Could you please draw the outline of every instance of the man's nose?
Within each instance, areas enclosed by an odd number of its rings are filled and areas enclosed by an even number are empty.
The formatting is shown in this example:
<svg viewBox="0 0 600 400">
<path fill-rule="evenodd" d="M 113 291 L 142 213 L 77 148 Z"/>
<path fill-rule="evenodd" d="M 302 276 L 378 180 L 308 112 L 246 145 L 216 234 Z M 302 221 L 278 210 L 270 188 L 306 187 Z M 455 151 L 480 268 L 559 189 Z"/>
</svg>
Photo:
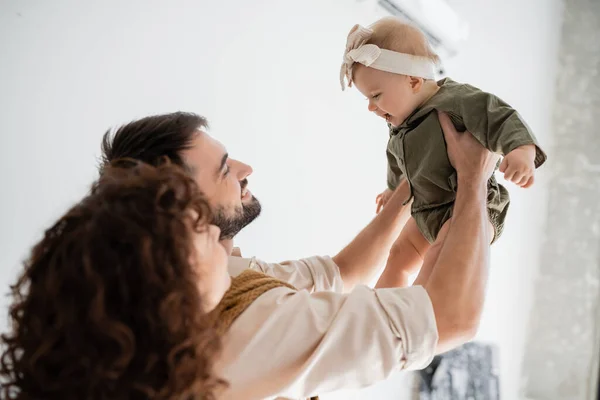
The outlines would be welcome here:
<svg viewBox="0 0 600 400">
<path fill-rule="evenodd" d="M 252 174 L 253 170 L 251 166 L 242 162 L 235 160 L 230 160 L 234 163 L 233 167 L 235 168 L 237 178 L 241 181 L 245 179 L 250 175 Z"/>
</svg>

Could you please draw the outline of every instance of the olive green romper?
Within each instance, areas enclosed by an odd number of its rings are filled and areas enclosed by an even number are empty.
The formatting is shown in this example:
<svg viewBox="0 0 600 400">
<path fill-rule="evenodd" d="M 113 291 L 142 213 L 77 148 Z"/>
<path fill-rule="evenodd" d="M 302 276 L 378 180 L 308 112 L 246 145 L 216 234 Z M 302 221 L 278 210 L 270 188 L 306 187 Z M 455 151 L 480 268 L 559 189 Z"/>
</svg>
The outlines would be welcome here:
<svg viewBox="0 0 600 400">
<path fill-rule="evenodd" d="M 540 148 L 535 137 L 518 112 L 496 96 L 482 91 L 468 84 L 461 84 L 446 78 L 438 82 L 439 89 L 425 104 L 415 111 L 398 127 L 390 127 L 387 151 L 388 166 L 387 181 L 389 189 L 394 190 L 404 176 L 410 185 L 411 196 L 407 202 L 413 199 L 411 212 L 421 233 L 430 243 L 434 242 L 442 226 L 452 215 L 453 204 L 456 198 L 457 175 L 448 158 L 444 136 L 435 110 L 446 112 L 459 132 L 467 130 L 484 146 L 491 151 L 504 155 L 521 146 L 532 144 L 536 145 L 535 168 L 541 166 L 546 160 L 547 156 Z M 488 182 L 487 206 L 490 220 L 495 229 L 494 242 L 501 235 L 509 204 L 509 193 L 492 175 Z"/>
</svg>

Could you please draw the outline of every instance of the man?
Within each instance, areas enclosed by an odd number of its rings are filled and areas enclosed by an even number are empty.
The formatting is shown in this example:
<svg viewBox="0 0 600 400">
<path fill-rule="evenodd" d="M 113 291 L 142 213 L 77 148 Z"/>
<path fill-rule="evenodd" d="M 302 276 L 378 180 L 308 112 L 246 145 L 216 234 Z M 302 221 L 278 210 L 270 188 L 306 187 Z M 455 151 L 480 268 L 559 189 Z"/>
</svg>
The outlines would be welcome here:
<svg viewBox="0 0 600 400">
<path fill-rule="evenodd" d="M 119 158 L 131 158 L 155 165 L 167 156 L 172 162 L 186 167 L 195 178 L 210 204 L 215 215 L 213 223 L 221 228 L 222 242 L 230 254 L 233 248 L 233 237 L 261 213 L 261 205 L 248 188 L 248 178 L 253 169 L 248 165 L 229 157 L 224 146 L 204 131 L 208 125 L 206 119 L 195 114 L 179 112 L 165 115 L 151 116 L 122 126 L 113 133 L 106 132 L 102 146 L 102 160 L 103 164 Z M 339 269 L 344 285 L 344 290 L 349 291 L 358 283 L 367 283 L 376 271 L 377 266 L 382 265 L 386 258 L 392 243 L 398 235 L 409 216 L 408 208 L 397 202 L 395 206 L 391 206 L 377 218 L 348 246 L 332 258 Z M 289 265 L 286 273 L 309 276 L 312 263 L 305 261 L 306 267 L 299 270 L 297 265 Z M 244 262 L 249 265 L 250 259 L 232 259 L 232 272 L 240 272 Z M 288 281 L 299 288 L 307 288 L 293 277 L 277 276 L 283 280 Z M 273 269 L 273 266 L 258 262 L 262 268 Z M 398 194 L 408 196 L 407 186 Z M 318 257 L 316 263 L 331 262 Z"/>
<path fill-rule="evenodd" d="M 259 399 L 277 396 L 298 397 L 320 394 L 333 390 L 366 386 L 386 378 L 395 369 L 418 369 L 428 365 L 434 354 L 448 350 L 469 340 L 475 333 L 479 322 L 487 277 L 489 242 L 487 230 L 486 181 L 493 172 L 496 159 L 469 135 L 457 134 L 447 116 L 440 115 L 451 161 L 457 171 L 459 185 L 453 219 L 443 243 L 426 259 L 417 281 L 421 286 L 373 290 L 362 285 L 370 280 L 376 269 L 386 258 L 392 244 L 409 216 L 408 208 L 402 205 L 408 194 L 406 184 L 399 187 L 384 208 L 352 242 L 333 257 L 315 257 L 278 264 L 234 257 L 230 258 L 230 273 L 236 275 L 246 268 L 252 268 L 276 277 L 295 286 L 299 292 L 283 287 L 268 291 L 252 303 L 233 324 L 224 338 L 224 349 L 216 369 L 230 385 L 222 397 L 229 399 Z M 103 158 L 106 163 L 124 156 L 155 164 L 166 157 L 189 170 L 215 211 L 215 221 L 223 231 L 223 244 L 230 250 L 236 233 L 258 216 L 261 206 L 248 189 L 247 177 L 252 173 L 251 167 L 229 157 L 224 147 L 205 132 L 206 120 L 193 114 L 176 113 L 150 117 L 122 126 L 112 135 L 104 135 Z"/>
</svg>

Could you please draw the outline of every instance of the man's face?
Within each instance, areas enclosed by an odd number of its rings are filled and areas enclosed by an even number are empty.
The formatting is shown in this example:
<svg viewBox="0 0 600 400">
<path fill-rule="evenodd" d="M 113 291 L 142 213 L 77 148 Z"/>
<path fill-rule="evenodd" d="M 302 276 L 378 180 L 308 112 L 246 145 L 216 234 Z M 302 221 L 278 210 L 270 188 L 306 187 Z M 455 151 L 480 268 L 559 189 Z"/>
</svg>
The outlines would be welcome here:
<svg viewBox="0 0 600 400">
<path fill-rule="evenodd" d="M 261 206 L 258 201 L 247 188 L 248 183 L 247 178 L 252 172 L 252 168 L 248 165 L 229 157 L 224 146 L 205 132 L 199 130 L 192 147 L 182 153 L 183 160 L 192 170 L 195 179 L 210 205 L 213 212 L 213 224 L 218 226 L 221 230 L 221 239 L 231 239 L 244 227 L 254 220 L 260 214 Z"/>
</svg>

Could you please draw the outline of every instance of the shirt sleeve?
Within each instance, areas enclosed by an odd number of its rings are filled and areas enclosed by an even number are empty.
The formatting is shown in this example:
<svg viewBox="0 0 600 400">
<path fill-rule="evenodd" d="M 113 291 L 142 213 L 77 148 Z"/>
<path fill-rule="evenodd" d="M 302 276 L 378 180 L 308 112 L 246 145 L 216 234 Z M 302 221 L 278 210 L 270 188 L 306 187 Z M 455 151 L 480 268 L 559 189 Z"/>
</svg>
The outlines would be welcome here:
<svg viewBox="0 0 600 400">
<path fill-rule="evenodd" d="M 546 161 L 547 157 L 531 130 L 517 111 L 495 95 L 482 91 L 470 85 L 463 84 L 456 98 L 455 111 L 458 115 L 450 115 L 456 125 L 456 119 L 462 119 L 465 128 L 475 136 L 488 150 L 504 155 L 521 146 L 534 144 L 536 148 L 535 167 L 539 167 Z"/>
<path fill-rule="evenodd" d="M 223 339 L 223 351 L 216 365 L 216 371 L 230 384 L 223 397 L 227 399 L 259 399 L 276 397 L 299 398 L 317 395 L 341 389 L 353 389 L 368 386 L 385 379 L 393 372 L 400 369 L 410 370 L 421 369 L 429 364 L 434 355 L 438 337 L 432 304 L 426 291 L 420 286 L 376 290 L 360 285 L 348 294 L 329 292 L 310 293 L 306 291 L 297 292 L 287 288 L 274 289 L 260 296 L 233 324 Z"/>
<path fill-rule="evenodd" d="M 343 281 L 338 267 L 330 257 L 326 256 L 317 256 L 296 260 L 291 260 L 278 263 L 269 263 L 253 258 L 242 258 L 233 256 L 229 258 L 229 271 L 230 275 L 236 276 L 245 269 L 250 268 L 274 277 L 290 284 L 299 290 L 306 290 L 310 292 L 326 291 L 343 292 Z"/>
</svg>

